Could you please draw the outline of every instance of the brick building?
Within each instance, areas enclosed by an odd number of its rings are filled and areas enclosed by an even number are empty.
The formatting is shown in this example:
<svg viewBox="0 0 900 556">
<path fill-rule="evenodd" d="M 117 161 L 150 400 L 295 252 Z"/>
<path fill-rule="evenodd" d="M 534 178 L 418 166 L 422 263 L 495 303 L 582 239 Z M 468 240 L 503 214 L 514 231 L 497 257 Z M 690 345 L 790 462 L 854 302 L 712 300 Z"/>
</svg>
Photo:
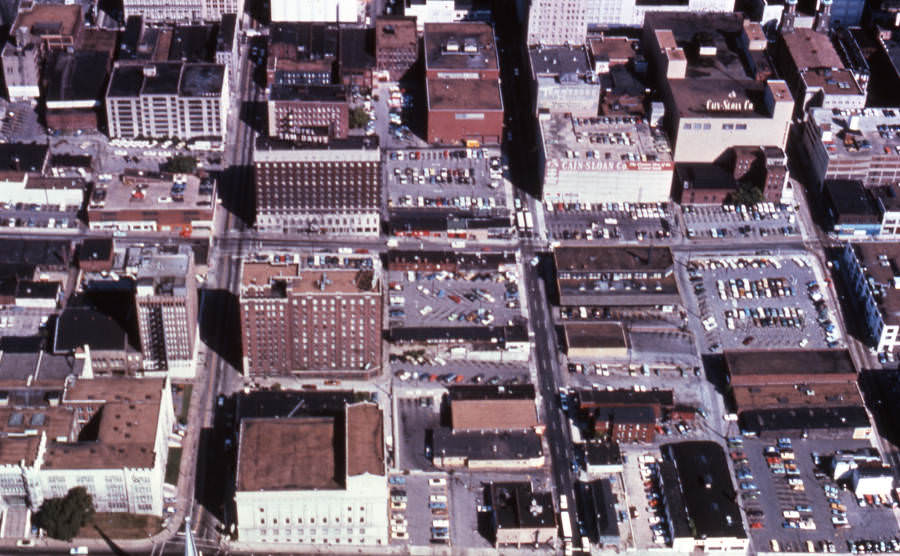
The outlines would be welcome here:
<svg viewBox="0 0 900 556">
<path fill-rule="evenodd" d="M 397 81 L 406 74 L 418 59 L 418 42 L 415 17 L 380 17 L 375 20 L 375 45 L 376 71 L 392 81 Z"/>
<path fill-rule="evenodd" d="M 330 138 L 346 138 L 349 130 L 349 101 L 344 87 L 339 85 L 288 86 L 284 85 L 276 85 L 272 87 L 268 102 L 268 116 L 269 136 L 289 141 L 308 143 L 327 143 Z"/>
<path fill-rule="evenodd" d="M 341 257 L 337 264 L 330 264 L 329 257 L 318 256 L 306 258 L 301 262 L 299 256 L 284 256 L 285 261 L 290 258 L 291 262 L 244 262 L 242 268 L 240 302 L 244 374 L 256 376 L 261 375 L 336 376 L 350 378 L 369 378 L 377 374 L 381 364 L 381 338 L 382 304 L 378 259 L 369 257 Z"/>
</svg>

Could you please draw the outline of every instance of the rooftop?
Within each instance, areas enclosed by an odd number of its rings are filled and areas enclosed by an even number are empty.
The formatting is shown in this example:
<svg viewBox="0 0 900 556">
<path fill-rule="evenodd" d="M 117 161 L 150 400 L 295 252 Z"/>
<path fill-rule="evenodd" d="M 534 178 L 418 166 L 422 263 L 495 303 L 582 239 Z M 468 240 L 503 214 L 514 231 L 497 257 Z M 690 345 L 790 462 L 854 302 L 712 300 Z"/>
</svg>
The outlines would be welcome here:
<svg viewBox="0 0 900 556">
<path fill-rule="evenodd" d="M 900 324 L 900 290 L 897 286 L 897 278 L 900 274 L 900 243 L 854 243 L 852 246 L 863 272 L 869 289 L 872 293 L 879 310 L 886 325 L 895 325 Z"/>
<path fill-rule="evenodd" d="M 591 56 L 595 62 L 608 62 L 610 65 L 626 63 L 626 61 L 634 58 L 638 53 L 640 43 L 638 40 L 626 37 L 606 36 L 588 37 L 588 45 Z"/>
<path fill-rule="evenodd" d="M 542 437 L 532 430 L 526 431 L 452 431 L 448 428 L 441 427 L 433 429 L 433 444 L 435 457 L 464 458 L 471 462 L 478 461 L 492 461 L 515 460 L 538 458 L 543 454 Z"/>
<path fill-rule="evenodd" d="M 454 79 L 426 78 L 428 109 L 433 110 L 482 110 L 503 111 L 503 106 L 500 91 L 500 83 L 495 79 Z"/>
<path fill-rule="evenodd" d="M 79 244 L 77 253 L 79 261 L 104 261 L 111 260 L 113 255 L 114 243 L 111 238 L 85 238 Z"/>
<path fill-rule="evenodd" d="M 415 17 L 391 16 L 384 16 L 375 18 L 375 26 L 376 48 L 380 50 L 383 49 L 397 49 L 412 48 L 417 50 L 418 40 L 417 36 L 416 21 Z"/>
<path fill-rule="evenodd" d="M 834 213 L 833 217 L 836 223 L 841 225 L 866 223 L 880 225 L 881 217 L 879 206 L 867 188 L 858 180 L 824 180 L 823 188 L 829 207 Z"/>
<path fill-rule="evenodd" d="M 553 46 L 549 47 L 539 46 L 533 46 L 529 48 L 532 69 L 535 76 L 556 76 L 564 80 L 586 75 L 591 69 L 586 48 L 582 46 L 577 47 L 565 46 Z"/>
<path fill-rule="evenodd" d="M 733 118 L 737 116 L 748 118 L 770 118 L 771 114 L 765 100 L 768 88 L 772 88 L 777 101 L 793 102 L 792 96 L 783 82 L 774 81 L 767 83 L 750 80 L 735 80 L 726 78 L 689 79 L 674 79 L 669 82 L 678 112 L 683 117 L 724 118 Z"/>
<path fill-rule="evenodd" d="M 298 86 L 282 85 L 277 85 L 271 86 L 271 92 L 268 99 L 275 101 L 296 101 L 319 102 L 347 102 L 347 93 L 345 87 L 341 85 L 302 85 Z"/>
<path fill-rule="evenodd" d="M 665 247 L 564 247 L 556 250 L 554 254 L 557 272 L 557 280 L 561 305 L 606 306 L 631 306 L 653 304 L 679 304 L 681 300 L 674 274 L 671 250 Z"/>
<path fill-rule="evenodd" d="M 661 446 L 661 452 L 675 464 L 687 513 L 694 526 L 694 538 L 711 538 L 728 537 L 745 539 L 747 535 L 744 529 L 739 507 L 735 501 L 736 495 L 729 472 L 725 452 L 719 444 L 708 441 L 694 441 Z"/>
<path fill-rule="evenodd" d="M 206 62 L 213 58 L 214 38 L 215 27 L 211 25 L 176 25 L 171 29 L 172 33 L 168 56 L 168 60 L 173 61 Z"/>
<path fill-rule="evenodd" d="M 603 272 L 655 272 L 671 273 L 674 264 L 671 250 L 667 247 L 560 247 L 553 252 L 557 270 L 561 274 L 567 271 L 575 273 L 596 271 Z"/>
<path fill-rule="evenodd" d="M 679 12 L 649 12 L 645 15 L 644 28 L 656 31 L 666 30 L 671 31 L 675 46 L 682 50 L 687 61 L 687 79 L 694 83 L 702 80 L 727 81 L 734 84 L 752 80 L 753 76 L 749 73 L 744 61 L 744 48 L 740 40 L 743 29 L 743 15 L 739 13 L 708 13 L 681 11 Z"/>
<path fill-rule="evenodd" d="M 576 166 L 586 170 L 613 171 L 628 169 L 649 169 L 672 170 L 671 148 L 665 135 L 660 129 L 652 128 L 640 118 L 616 117 L 575 118 L 565 114 L 554 114 L 541 118 L 540 127 L 546 160 L 559 160 L 559 164 Z"/>
<path fill-rule="evenodd" d="M 98 104 L 103 95 L 103 87 L 105 83 L 110 59 L 109 54 L 105 52 L 89 51 L 56 51 L 51 53 L 47 62 L 45 91 L 48 107 L 53 108 L 53 103 L 60 102 L 83 101 L 91 101 Z"/>
<path fill-rule="evenodd" d="M 739 422 L 741 430 L 760 434 L 765 432 L 774 433 L 781 431 L 819 430 L 867 428 L 871 427 L 865 407 L 859 405 L 835 407 L 810 407 L 765 409 L 744 411 L 740 413 Z"/>
<path fill-rule="evenodd" d="M 530 482 L 496 482 L 489 485 L 490 503 L 497 529 L 521 529 L 548 528 L 557 529 L 552 494 L 548 492 L 533 492 Z"/>
<path fill-rule="evenodd" d="M 512 253 L 439 251 L 417 250 L 413 251 L 391 250 L 387 252 L 387 263 L 389 271 L 399 269 L 404 270 L 408 267 L 419 267 L 423 270 L 432 270 L 436 271 L 445 270 L 452 271 L 481 270 L 496 270 L 503 265 L 516 265 L 515 257 Z"/>
<path fill-rule="evenodd" d="M 95 188 L 88 207 L 88 219 L 93 220 L 92 213 L 123 211 L 156 211 L 159 215 L 168 212 L 192 210 L 201 211 L 212 211 L 215 200 L 215 187 L 214 182 L 201 179 L 194 175 L 160 173 L 126 170 L 125 174 L 114 176 L 112 181 L 99 184 L 106 186 Z"/>
<path fill-rule="evenodd" d="M 764 350 L 741 350 L 724 352 L 725 363 L 734 383 L 736 377 L 751 375 L 764 375 L 769 382 L 777 380 L 776 375 L 780 375 L 787 379 L 808 374 L 810 383 L 814 383 L 828 375 L 855 375 L 855 368 L 847 350 L 842 349 L 766 349 Z"/>
<path fill-rule="evenodd" d="M 614 405 L 612 406 L 592 406 L 592 412 L 595 420 L 608 421 L 614 425 L 631 424 L 639 424 L 650 425 L 656 422 L 657 417 L 653 406 L 645 405 Z"/>
<path fill-rule="evenodd" d="M 827 33 L 820 33 L 808 28 L 796 28 L 791 32 L 780 35 L 789 55 L 798 69 L 821 68 L 841 69 L 845 66 L 833 45 L 831 39 Z"/>
<path fill-rule="evenodd" d="M 819 88 L 823 90 L 826 95 L 849 95 L 860 96 L 865 94 L 860 88 L 851 71 L 847 69 L 814 68 L 802 72 L 802 77 L 808 89 Z"/>
<path fill-rule="evenodd" d="M 30 9 L 19 11 L 11 27 L 13 29 L 24 27 L 29 28 L 31 36 L 50 35 L 73 36 L 79 32 L 82 21 L 82 7 L 74 4 L 67 5 L 43 3 L 33 3 Z M 10 37 L 14 38 L 15 33 L 10 32 Z"/>
<path fill-rule="evenodd" d="M 580 499 L 580 503 L 585 509 L 584 514 L 588 536 L 592 542 L 607 544 L 617 542 L 619 535 L 618 522 L 616 508 L 617 499 L 614 493 L 609 479 L 599 479 L 591 482 L 579 482 L 575 483 L 576 493 L 576 499 Z"/>
<path fill-rule="evenodd" d="M 59 354 L 68 353 L 87 345 L 93 350 L 125 350 L 128 345 L 127 331 L 111 317 L 92 309 L 86 308 L 65 308 L 57 319 L 54 337 L 53 352 Z"/>
<path fill-rule="evenodd" d="M 436 70 L 461 71 L 498 70 L 499 66 L 494 39 L 493 29 L 489 24 L 477 22 L 456 22 L 454 23 L 426 23 L 424 27 L 424 50 L 426 71 Z"/>
<path fill-rule="evenodd" d="M 492 400 L 454 400 L 450 402 L 450 410 L 452 419 L 451 426 L 454 431 L 495 430 L 512 430 L 531 429 L 538 424 L 534 400 L 528 399 L 494 399 Z"/>
<path fill-rule="evenodd" d="M 566 323 L 564 327 L 566 342 L 569 349 L 578 348 L 627 348 L 628 345 L 624 329 L 619 322 L 597 322 L 595 323 Z"/>
<path fill-rule="evenodd" d="M 241 420 L 237 474 L 237 491 L 294 490 L 332 490 L 344 488 L 344 457 L 336 451 L 341 434 L 334 417 L 300 417 L 296 418 L 262 419 L 256 418 Z"/>
<path fill-rule="evenodd" d="M 179 88 L 179 95 L 183 97 L 194 97 L 217 96 L 221 94 L 225 79 L 225 66 L 217 64 L 185 64 L 181 76 Z"/>
<path fill-rule="evenodd" d="M 48 159 L 49 147 L 45 144 L 4 143 L 0 145 L 0 170 L 9 170 L 40 173 L 43 171 Z"/>
<path fill-rule="evenodd" d="M 536 395 L 534 385 L 530 384 L 495 385 L 482 384 L 480 385 L 465 385 L 461 384 L 448 386 L 448 396 L 451 402 L 467 400 L 472 401 L 515 400 L 532 400 L 532 405 Z"/>
<path fill-rule="evenodd" d="M 223 65 L 200 63 L 160 62 L 140 65 L 130 64 L 116 64 L 111 76 L 107 96 L 112 97 L 136 97 L 142 95 L 177 95 L 189 97 L 206 96 L 213 96 L 221 93 L 224 82 L 225 69 Z"/>
<path fill-rule="evenodd" d="M 358 403 L 347 406 L 346 410 L 347 450 L 347 476 L 355 476 L 367 473 L 380 476 L 385 475 L 385 461 L 383 439 L 383 422 L 381 410 L 377 404 L 371 403 Z"/>
<path fill-rule="evenodd" d="M 15 265 L 24 264 L 33 265 L 45 268 L 56 268 L 61 270 L 68 266 L 71 254 L 71 245 L 69 241 L 63 240 L 51 240 L 0 238 L 0 264 L 11 264 Z"/>
<path fill-rule="evenodd" d="M 852 383 L 834 384 L 816 384 L 812 386 L 798 383 L 793 385 L 780 384 L 746 385 L 733 387 L 733 391 L 736 405 L 741 412 L 754 410 L 805 407 L 839 407 L 861 405 L 862 401 L 856 385 Z"/>
<path fill-rule="evenodd" d="M 328 295 L 338 293 L 358 293 L 378 291 L 378 281 L 371 270 L 345 269 L 301 269 L 300 265 L 292 263 L 284 264 L 244 261 L 242 268 L 241 293 L 242 297 L 267 297 L 280 298 L 292 294 L 317 294 Z"/>
<path fill-rule="evenodd" d="M 674 400 L 672 390 L 665 390 L 638 392 L 631 389 L 605 390 L 582 389 L 577 391 L 577 395 L 581 408 L 591 408 L 600 405 L 639 405 L 658 404 L 665 407 L 672 407 Z"/>
<path fill-rule="evenodd" d="M 844 111 L 820 108 L 811 108 L 808 113 L 808 122 L 818 134 L 827 152 L 829 159 L 866 159 L 876 156 L 900 156 L 900 110 L 888 108 L 870 108 L 862 110 L 850 110 Z"/>
<path fill-rule="evenodd" d="M 327 58 L 336 58 L 338 51 L 338 26 L 332 23 L 288 23 L 281 22 L 270 25 L 269 42 L 269 57 L 273 56 L 295 60 L 319 60 Z"/>
</svg>

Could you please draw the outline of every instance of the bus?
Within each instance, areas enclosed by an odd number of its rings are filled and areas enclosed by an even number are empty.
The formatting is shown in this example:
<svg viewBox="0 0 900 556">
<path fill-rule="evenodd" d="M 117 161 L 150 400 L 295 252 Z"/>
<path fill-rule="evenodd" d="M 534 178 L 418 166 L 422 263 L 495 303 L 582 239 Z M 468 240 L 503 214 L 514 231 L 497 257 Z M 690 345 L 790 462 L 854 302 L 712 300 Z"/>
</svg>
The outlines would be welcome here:
<svg viewBox="0 0 900 556">
<path fill-rule="evenodd" d="M 562 510 L 560 513 L 560 519 L 562 531 L 562 539 L 569 541 L 572 539 L 572 530 L 571 521 L 567 510 Z"/>
<path fill-rule="evenodd" d="M 525 228 L 530 231 L 533 227 L 533 222 L 532 215 L 530 211 L 526 211 L 524 214 L 525 222 Z"/>
<path fill-rule="evenodd" d="M 518 228 L 519 228 L 524 230 L 526 226 L 525 223 L 525 216 L 523 212 L 518 212 L 516 216 L 517 216 L 517 220 Z"/>
</svg>

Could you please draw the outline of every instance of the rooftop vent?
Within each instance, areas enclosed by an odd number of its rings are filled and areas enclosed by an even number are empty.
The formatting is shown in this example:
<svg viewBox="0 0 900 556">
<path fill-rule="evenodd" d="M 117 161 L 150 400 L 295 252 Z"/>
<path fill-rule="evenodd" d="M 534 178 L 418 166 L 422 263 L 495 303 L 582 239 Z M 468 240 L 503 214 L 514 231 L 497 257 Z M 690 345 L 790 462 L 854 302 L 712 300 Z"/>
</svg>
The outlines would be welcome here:
<svg viewBox="0 0 900 556">
<path fill-rule="evenodd" d="M 459 52 L 459 43 L 455 40 L 451 39 L 450 38 L 445 45 L 445 52 Z"/>
</svg>

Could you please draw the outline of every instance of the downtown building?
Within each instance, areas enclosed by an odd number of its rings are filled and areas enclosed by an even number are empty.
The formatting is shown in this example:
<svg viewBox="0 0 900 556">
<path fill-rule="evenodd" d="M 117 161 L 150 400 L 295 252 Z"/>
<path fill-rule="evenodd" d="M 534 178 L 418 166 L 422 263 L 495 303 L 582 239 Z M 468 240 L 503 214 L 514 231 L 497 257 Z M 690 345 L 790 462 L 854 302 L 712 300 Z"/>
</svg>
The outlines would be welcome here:
<svg viewBox="0 0 900 556">
<path fill-rule="evenodd" d="M 123 6 L 126 19 L 134 15 L 142 16 L 148 21 L 186 22 L 201 21 L 220 21 L 224 14 L 236 14 L 240 15 L 244 13 L 244 0 L 123 0 Z"/>
<path fill-rule="evenodd" d="M 112 73 L 106 95 L 106 111 L 109 135 L 114 138 L 121 137 L 177 138 L 184 140 L 195 138 L 222 138 L 225 134 L 229 100 L 229 90 L 226 66 L 216 64 L 163 62 L 143 65 L 117 64 Z"/>
<path fill-rule="evenodd" d="M 254 155 L 254 170 L 256 189 L 256 227 L 263 232 L 362 235 L 377 236 L 380 231 L 381 190 L 383 181 L 381 156 L 377 137 L 349 137 L 345 139 L 334 139 L 325 143 L 302 145 L 259 138 Z"/>
<path fill-rule="evenodd" d="M 347 137 L 349 129 L 349 101 L 345 87 L 341 85 L 311 85 L 301 86 L 273 85 L 267 105 L 268 111 L 268 133 L 270 137 L 300 143 L 326 143 L 333 138 L 343 139 Z"/>
<path fill-rule="evenodd" d="M 377 258 L 362 256 L 283 255 L 275 257 L 273 262 L 244 261 L 242 266 L 240 304 L 244 374 L 248 376 L 276 376 L 370 378 L 378 374 L 381 364 L 382 297 L 380 279 L 380 264 Z"/>
</svg>

